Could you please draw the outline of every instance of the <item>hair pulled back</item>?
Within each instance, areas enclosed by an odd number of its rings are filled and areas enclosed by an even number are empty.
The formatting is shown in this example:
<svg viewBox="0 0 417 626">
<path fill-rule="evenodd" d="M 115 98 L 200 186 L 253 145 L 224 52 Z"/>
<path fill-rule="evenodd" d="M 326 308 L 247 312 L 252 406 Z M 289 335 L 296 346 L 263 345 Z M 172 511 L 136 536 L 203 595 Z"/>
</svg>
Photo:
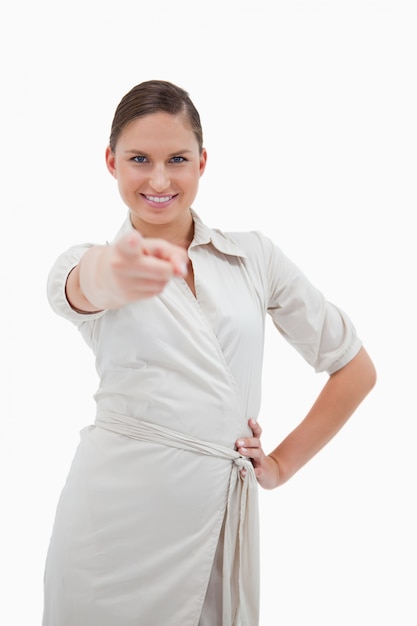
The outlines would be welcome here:
<svg viewBox="0 0 417 626">
<path fill-rule="evenodd" d="M 124 129 L 133 119 L 160 112 L 164 112 L 174 115 L 183 115 L 185 122 L 189 124 L 196 137 L 201 152 L 203 145 L 203 133 L 199 114 L 186 91 L 170 82 L 158 80 L 149 80 L 141 83 L 132 88 L 122 99 L 116 109 L 112 123 L 109 144 L 114 153 L 119 136 Z"/>
</svg>

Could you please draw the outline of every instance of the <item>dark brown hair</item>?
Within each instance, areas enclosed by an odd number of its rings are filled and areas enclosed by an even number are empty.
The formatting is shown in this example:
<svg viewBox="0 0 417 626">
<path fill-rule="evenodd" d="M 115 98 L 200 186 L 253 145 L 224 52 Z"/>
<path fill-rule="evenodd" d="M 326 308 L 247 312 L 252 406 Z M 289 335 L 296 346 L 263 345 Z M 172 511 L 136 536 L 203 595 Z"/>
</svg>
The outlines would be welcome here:
<svg viewBox="0 0 417 626">
<path fill-rule="evenodd" d="M 141 83 L 132 88 L 122 99 L 116 109 L 112 124 L 109 145 L 114 153 L 121 131 L 134 119 L 155 113 L 164 112 L 174 115 L 183 115 L 196 137 L 201 152 L 203 145 L 203 136 L 199 113 L 185 90 L 167 81 L 155 80 L 149 80 Z"/>
</svg>

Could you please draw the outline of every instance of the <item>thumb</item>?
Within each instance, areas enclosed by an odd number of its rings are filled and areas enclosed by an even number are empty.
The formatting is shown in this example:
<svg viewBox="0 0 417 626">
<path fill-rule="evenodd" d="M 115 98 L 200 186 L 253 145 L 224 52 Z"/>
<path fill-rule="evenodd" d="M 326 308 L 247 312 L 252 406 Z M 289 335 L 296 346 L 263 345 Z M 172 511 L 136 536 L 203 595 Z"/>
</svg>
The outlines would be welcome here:
<svg viewBox="0 0 417 626">
<path fill-rule="evenodd" d="M 123 237 L 116 243 L 117 250 L 124 256 L 128 257 L 137 256 L 143 249 L 142 242 L 143 238 L 138 231 L 134 230 Z"/>
</svg>

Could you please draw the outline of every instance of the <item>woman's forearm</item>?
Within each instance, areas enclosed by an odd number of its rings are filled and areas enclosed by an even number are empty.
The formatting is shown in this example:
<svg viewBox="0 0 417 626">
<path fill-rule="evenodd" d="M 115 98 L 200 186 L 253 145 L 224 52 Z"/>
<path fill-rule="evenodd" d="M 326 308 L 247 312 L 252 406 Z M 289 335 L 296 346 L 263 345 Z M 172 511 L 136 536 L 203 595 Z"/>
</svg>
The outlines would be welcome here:
<svg viewBox="0 0 417 626">
<path fill-rule="evenodd" d="M 302 467 L 336 435 L 373 387 L 376 381 L 376 374 L 374 366 L 365 349 L 361 348 L 358 354 L 345 366 L 330 376 L 313 406 L 305 418 L 269 455 L 277 464 L 279 468 L 280 484 L 284 483 Z"/>
</svg>

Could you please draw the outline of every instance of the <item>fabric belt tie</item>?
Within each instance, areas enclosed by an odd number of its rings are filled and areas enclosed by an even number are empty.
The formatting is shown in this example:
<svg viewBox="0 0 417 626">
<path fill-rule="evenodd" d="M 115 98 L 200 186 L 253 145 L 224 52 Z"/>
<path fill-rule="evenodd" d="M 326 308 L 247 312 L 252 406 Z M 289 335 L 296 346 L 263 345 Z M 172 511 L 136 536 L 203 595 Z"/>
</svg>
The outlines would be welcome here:
<svg viewBox="0 0 417 626">
<path fill-rule="evenodd" d="M 231 463 L 228 498 L 224 522 L 223 585 L 223 626 L 258 626 L 259 620 L 259 546 L 258 487 L 252 463 L 235 450 L 190 436 L 140 419 L 108 412 L 100 412 L 96 417 L 95 426 L 138 440 L 156 444 L 160 444 L 220 458 Z M 240 471 L 244 467 L 247 471 L 244 478 Z"/>
</svg>

